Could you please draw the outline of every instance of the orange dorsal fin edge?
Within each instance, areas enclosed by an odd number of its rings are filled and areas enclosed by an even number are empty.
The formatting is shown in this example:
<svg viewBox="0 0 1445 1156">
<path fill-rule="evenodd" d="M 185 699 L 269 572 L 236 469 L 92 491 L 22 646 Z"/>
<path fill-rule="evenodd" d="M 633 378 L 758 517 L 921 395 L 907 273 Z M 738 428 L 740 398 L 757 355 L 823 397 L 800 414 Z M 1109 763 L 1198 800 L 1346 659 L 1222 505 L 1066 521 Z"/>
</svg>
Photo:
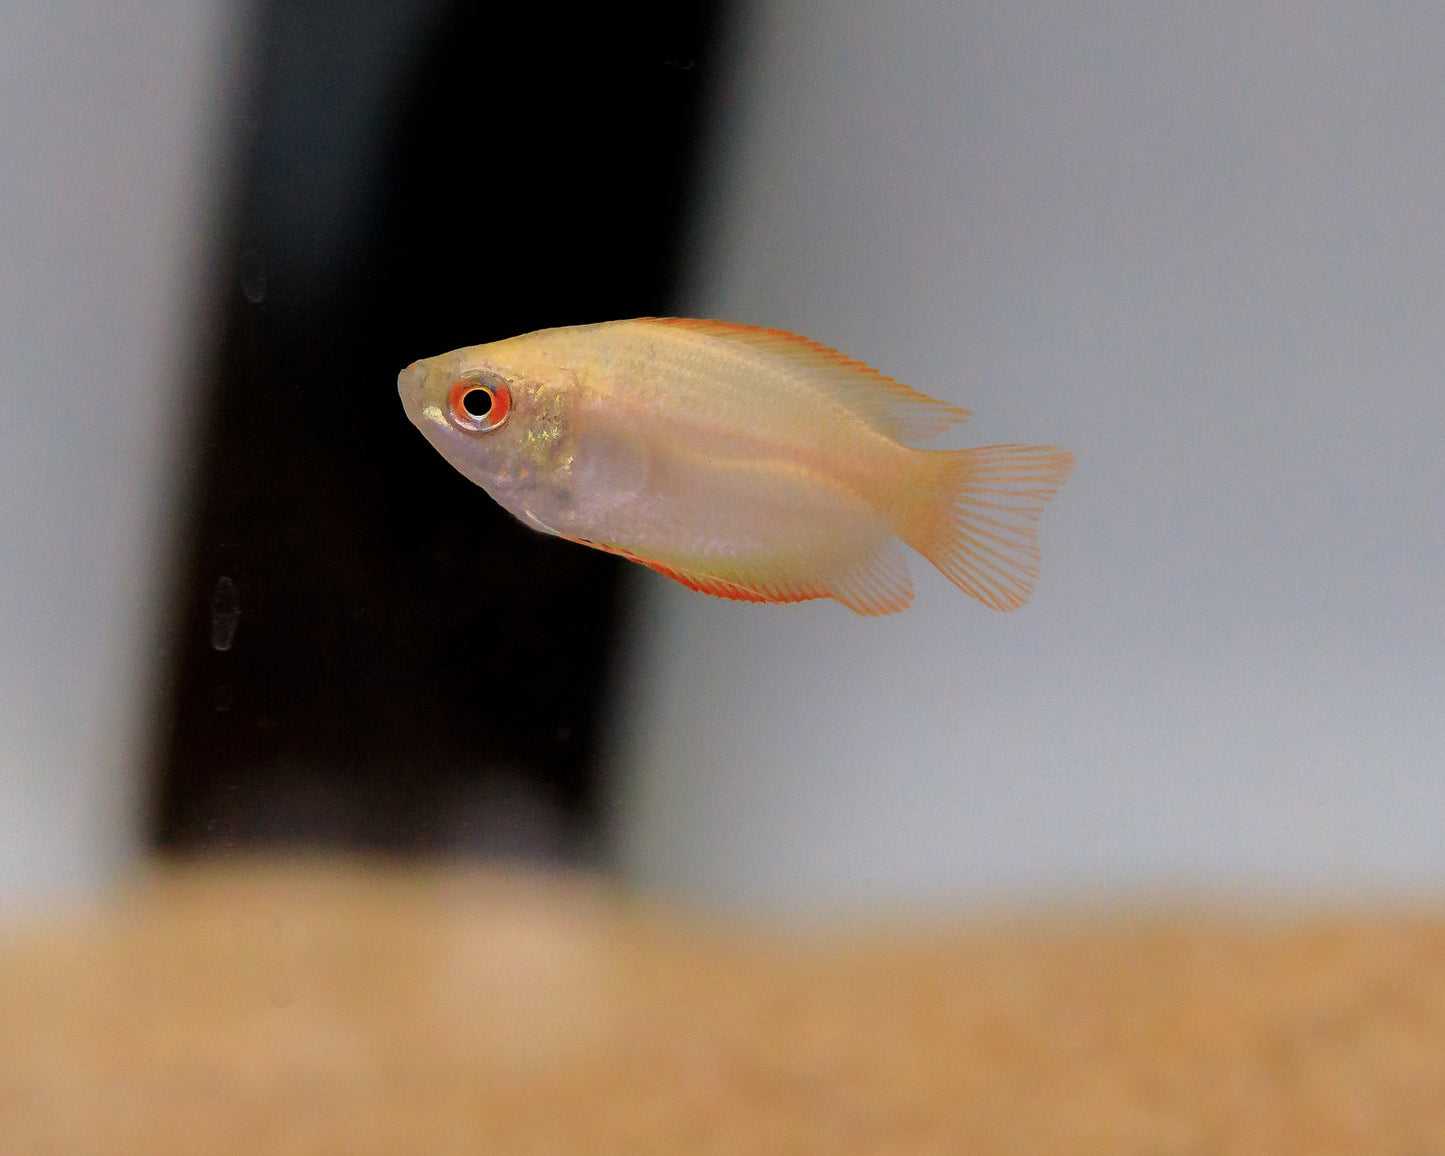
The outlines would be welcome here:
<svg viewBox="0 0 1445 1156">
<path fill-rule="evenodd" d="M 720 321 L 682 318 L 639 318 L 640 322 L 685 330 L 748 347 L 785 361 L 801 378 L 885 436 L 907 445 L 922 442 L 968 419 L 971 411 L 933 398 L 887 376 L 864 363 L 810 339 L 787 331 Z"/>
</svg>

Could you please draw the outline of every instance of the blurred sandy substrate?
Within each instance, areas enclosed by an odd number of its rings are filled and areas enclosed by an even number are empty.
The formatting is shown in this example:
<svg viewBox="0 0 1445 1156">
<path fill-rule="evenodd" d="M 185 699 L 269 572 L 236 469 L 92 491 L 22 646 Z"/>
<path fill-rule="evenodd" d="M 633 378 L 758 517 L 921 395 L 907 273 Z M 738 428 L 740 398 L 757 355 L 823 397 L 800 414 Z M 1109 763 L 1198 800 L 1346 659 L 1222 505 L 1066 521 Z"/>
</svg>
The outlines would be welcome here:
<svg viewBox="0 0 1445 1156">
<path fill-rule="evenodd" d="M 112 906 L 43 925 L 10 923 L 0 930 L 0 1151 L 34 1153 L 874 1153 L 1035 1152 L 1102 1153 L 1424 1153 L 1445 1151 L 1445 919 L 1357 917 L 1284 925 L 1253 918 L 1043 919 L 822 937 L 763 936 L 659 914 L 583 878 L 351 864 L 248 864 L 164 869 Z"/>
</svg>

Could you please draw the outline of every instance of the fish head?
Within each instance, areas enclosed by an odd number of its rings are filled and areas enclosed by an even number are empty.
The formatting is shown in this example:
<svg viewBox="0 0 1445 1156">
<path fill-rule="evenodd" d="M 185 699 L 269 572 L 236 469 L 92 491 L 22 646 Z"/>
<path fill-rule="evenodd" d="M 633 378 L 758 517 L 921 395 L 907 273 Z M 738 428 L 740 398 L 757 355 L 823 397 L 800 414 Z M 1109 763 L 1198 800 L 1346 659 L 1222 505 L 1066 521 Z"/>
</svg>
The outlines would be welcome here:
<svg viewBox="0 0 1445 1156">
<path fill-rule="evenodd" d="M 566 367 L 508 347 L 515 343 L 506 341 L 459 350 L 417 361 L 399 373 L 398 390 L 407 416 L 450 464 L 516 514 L 541 495 L 565 486 L 571 461 L 571 417 L 579 387 L 577 373 Z"/>
</svg>

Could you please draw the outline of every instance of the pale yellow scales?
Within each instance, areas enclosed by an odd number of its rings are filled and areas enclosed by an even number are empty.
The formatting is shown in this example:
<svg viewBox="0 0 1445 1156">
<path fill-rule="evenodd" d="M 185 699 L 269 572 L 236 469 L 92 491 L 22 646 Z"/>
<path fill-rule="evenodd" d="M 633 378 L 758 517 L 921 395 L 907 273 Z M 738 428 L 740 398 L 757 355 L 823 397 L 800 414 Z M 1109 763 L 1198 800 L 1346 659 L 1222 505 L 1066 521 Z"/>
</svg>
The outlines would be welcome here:
<svg viewBox="0 0 1445 1156">
<path fill-rule="evenodd" d="M 825 347 L 789 333 L 710 321 L 650 318 L 546 330 L 417 361 L 398 376 L 406 414 L 450 463 L 525 522 L 538 529 L 630 557 L 701 591 L 730 598 L 775 602 L 831 597 L 863 615 L 895 612 L 911 604 L 913 592 L 902 542 L 919 552 L 963 590 L 998 610 L 1026 602 L 1037 576 L 1036 519 L 1072 469 L 1072 456 L 1054 447 L 1006 445 L 928 451 L 914 445 L 969 417 L 968 411 L 925 396 Z"/>
</svg>

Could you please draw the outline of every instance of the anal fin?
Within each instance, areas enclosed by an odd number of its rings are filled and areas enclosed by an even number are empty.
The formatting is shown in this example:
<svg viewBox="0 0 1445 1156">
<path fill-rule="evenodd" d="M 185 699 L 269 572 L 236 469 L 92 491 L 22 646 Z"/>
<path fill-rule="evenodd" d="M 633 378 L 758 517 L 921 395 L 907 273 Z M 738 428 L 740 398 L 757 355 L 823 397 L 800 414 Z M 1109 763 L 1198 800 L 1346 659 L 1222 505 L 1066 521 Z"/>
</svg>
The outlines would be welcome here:
<svg viewBox="0 0 1445 1156">
<path fill-rule="evenodd" d="M 670 578 L 695 591 L 733 600 L 766 603 L 780 603 L 804 601 L 827 596 L 823 591 L 761 588 L 725 578 L 656 561 L 633 558 L 651 569 Z"/>
<path fill-rule="evenodd" d="M 901 542 L 890 536 L 878 538 L 872 549 L 848 559 L 820 560 L 802 553 L 761 562 L 735 558 L 719 559 L 704 567 L 642 556 L 626 549 L 582 538 L 562 535 L 572 541 L 624 557 L 645 566 L 693 590 L 720 598 L 761 603 L 793 603 L 830 597 L 862 616 L 877 616 L 904 611 L 914 599 L 911 577 Z"/>
<path fill-rule="evenodd" d="M 713 573 L 648 559 L 635 559 L 693 590 L 728 599 L 769 603 L 790 603 L 830 597 L 862 616 L 874 616 L 895 613 L 907 608 L 914 601 L 911 578 L 901 543 L 889 537 L 859 563 L 838 568 L 832 573 L 815 574 L 805 565 L 780 566 L 765 574 L 749 574 L 743 566 L 719 568 L 725 572 Z"/>
<path fill-rule="evenodd" d="M 860 564 L 833 577 L 828 584 L 830 596 L 860 615 L 873 616 L 899 612 L 911 605 L 914 596 L 911 577 L 902 545 L 897 539 L 890 537 L 882 542 L 877 549 Z"/>
</svg>

